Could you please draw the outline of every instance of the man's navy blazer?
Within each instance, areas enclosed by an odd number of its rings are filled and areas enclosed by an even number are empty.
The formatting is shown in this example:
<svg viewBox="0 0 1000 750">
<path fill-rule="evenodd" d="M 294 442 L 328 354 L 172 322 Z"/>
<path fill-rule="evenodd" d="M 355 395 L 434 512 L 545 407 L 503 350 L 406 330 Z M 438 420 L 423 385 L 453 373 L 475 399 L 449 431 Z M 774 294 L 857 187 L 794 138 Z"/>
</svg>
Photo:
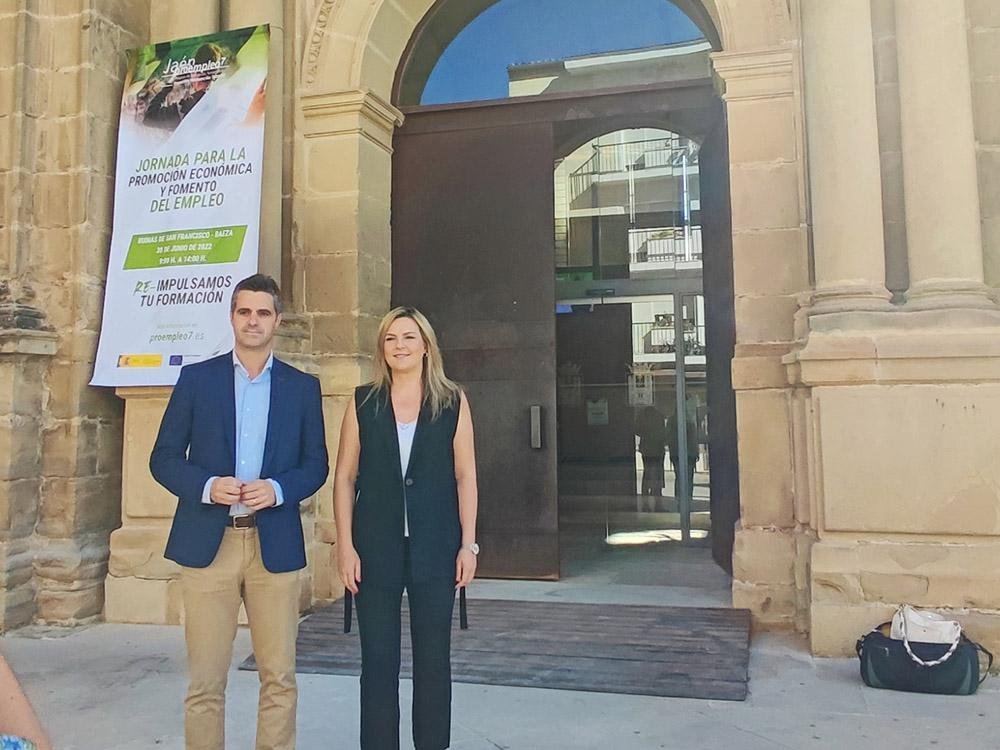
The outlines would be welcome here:
<svg viewBox="0 0 1000 750">
<path fill-rule="evenodd" d="M 187 567 L 207 567 L 215 558 L 228 522 L 229 506 L 202 503 L 203 488 L 209 477 L 235 475 L 235 385 L 232 353 L 183 367 L 161 423 L 149 464 L 153 477 L 179 499 L 164 556 Z M 258 511 L 256 517 L 263 565 L 271 572 L 286 572 L 304 568 L 306 561 L 299 503 L 316 493 L 329 475 L 319 380 L 274 358 L 272 366 L 269 411 L 261 478 L 277 481 L 283 490 L 283 504 Z"/>
</svg>

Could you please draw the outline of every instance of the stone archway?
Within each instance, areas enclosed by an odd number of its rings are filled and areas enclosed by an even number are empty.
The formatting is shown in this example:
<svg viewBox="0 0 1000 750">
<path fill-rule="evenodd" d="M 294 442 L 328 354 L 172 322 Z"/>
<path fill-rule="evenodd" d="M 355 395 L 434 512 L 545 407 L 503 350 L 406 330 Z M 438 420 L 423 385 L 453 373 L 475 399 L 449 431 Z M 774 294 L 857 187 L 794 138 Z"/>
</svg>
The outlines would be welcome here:
<svg viewBox="0 0 1000 750">
<path fill-rule="evenodd" d="M 740 443 L 742 515 L 734 553 L 734 604 L 751 608 L 759 622 L 805 627 L 808 605 L 803 576 L 810 548 L 808 508 L 795 497 L 806 481 L 806 431 L 797 425 L 804 399 L 790 382 L 781 358 L 794 349 L 796 310 L 810 289 L 802 135 L 804 131 L 795 25 L 784 0 L 687 0 L 675 3 L 715 26 L 722 49 L 712 55 L 729 122 L 737 339 L 737 356 L 733 369 L 739 427 L 756 438 Z M 304 51 L 301 72 L 300 129 L 296 136 L 296 190 L 293 249 L 295 306 L 312 324 L 313 352 L 319 357 L 331 420 L 335 422 L 348 393 L 366 369 L 365 343 L 389 300 L 391 138 L 403 115 L 390 102 L 398 65 L 414 33 L 435 4 L 430 0 L 375 2 L 326 0 L 318 5 Z M 317 542 L 333 543 L 332 519 L 319 519 Z"/>
</svg>

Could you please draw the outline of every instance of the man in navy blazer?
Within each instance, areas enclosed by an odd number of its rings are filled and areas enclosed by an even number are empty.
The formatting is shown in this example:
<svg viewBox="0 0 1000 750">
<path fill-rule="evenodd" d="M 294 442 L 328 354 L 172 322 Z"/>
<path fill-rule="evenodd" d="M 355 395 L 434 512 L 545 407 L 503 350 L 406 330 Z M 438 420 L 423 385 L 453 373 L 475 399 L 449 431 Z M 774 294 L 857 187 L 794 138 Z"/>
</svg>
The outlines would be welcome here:
<svg viewBox="0 0 1000 750">
<path fill-rule="evenodd" d="M 282 317 L 279 287 L 271 278 L 257 273 L 235 285 L 230 311 L 236 346 L 231 353 L 184 367 L 171 396 L 149 462 L 154 478 L 179 498 L 164 556 L 180 564 L 190 684 L 185 702 L 186 750 L 223 750 L 225 689 L 241 600 L 247 613 L 261 683 L 256 750 L 294 750 L 296 713 L 295 652 L 300 593 L 299 570 L 307 565 L 298 504 L 313 495 L 327 479 L 328 463 L 319 380 L 272 357 L 273 337 Z"/>
</svg>

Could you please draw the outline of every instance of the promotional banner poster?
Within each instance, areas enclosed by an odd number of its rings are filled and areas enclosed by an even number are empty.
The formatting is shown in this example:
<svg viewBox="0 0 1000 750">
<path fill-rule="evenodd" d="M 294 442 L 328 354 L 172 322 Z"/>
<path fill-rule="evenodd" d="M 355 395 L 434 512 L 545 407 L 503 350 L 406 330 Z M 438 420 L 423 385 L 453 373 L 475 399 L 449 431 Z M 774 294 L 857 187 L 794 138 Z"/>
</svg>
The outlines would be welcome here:
<svg viewBox="0 0 1000 750">
<path fill-rule="evenodd" d="M 119 129 L 113 229 L 102 326 L 92 386 L 174 385 L 182 366 L 231 350 L 233 342 L 228 310 L 234 284 L 257 271 L 259 222 L 269 30 L 266 25 L 151 45 L 129 52 Z"/>
</svg>

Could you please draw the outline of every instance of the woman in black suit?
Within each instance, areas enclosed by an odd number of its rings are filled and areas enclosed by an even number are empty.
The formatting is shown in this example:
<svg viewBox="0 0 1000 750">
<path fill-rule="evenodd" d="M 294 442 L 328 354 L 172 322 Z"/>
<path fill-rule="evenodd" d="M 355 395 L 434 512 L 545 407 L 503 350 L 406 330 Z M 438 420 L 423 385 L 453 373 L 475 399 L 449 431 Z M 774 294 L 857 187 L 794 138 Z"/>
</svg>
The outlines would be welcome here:
<svg viewBox="0 0 1000 750">
<path fill-rule="evenodd" d="M 472 418 L 464 391 L 446 377 L 436 337 L 427 319 L 414 308 L 396 307 L 383 318 L 378 331 L 374 382 L 358 387 L 342 423 L 334 486 L 339 575 L 357 603 L 362 653 L 361 696 L 361 747 L 365 750 L 396 750 L 399 746 L 400 607 L 403 588 L 407 591 L 413 652 L 413 737 L 416 750 L 440 750 L 449 746 L 451 698 L 450 635 L 455 591 L 473 581 L 479 549 L 474 539 L 478 504 Z"/>
</svg>

